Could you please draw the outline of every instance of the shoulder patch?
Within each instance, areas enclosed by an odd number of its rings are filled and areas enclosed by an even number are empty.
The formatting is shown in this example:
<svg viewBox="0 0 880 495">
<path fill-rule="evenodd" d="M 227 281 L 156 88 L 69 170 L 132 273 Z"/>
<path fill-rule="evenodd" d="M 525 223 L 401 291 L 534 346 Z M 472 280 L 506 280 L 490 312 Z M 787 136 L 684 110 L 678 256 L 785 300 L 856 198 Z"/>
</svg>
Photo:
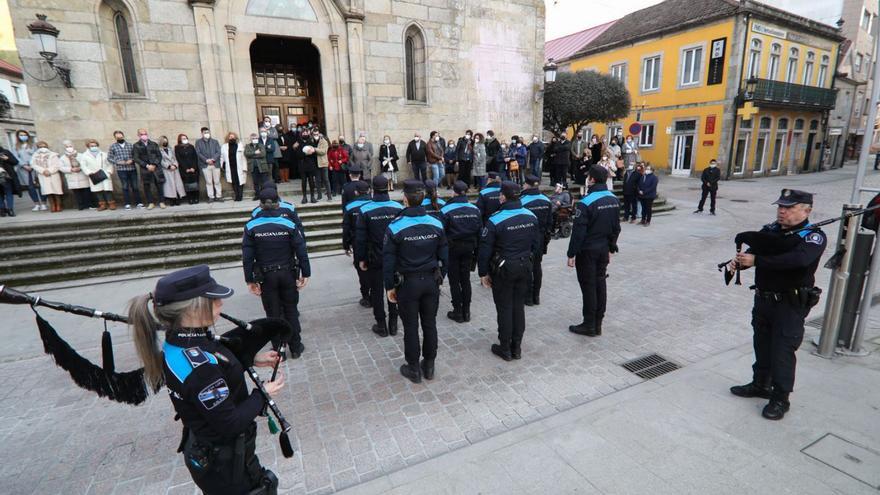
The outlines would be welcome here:
<svg viewBox="0 0 880 495">
<path fill-rule="evenodd" d="M 194 369 L 204 364 L 211 362 L 217 364 L 216 358 L 212 355 L 202 350 L 198 347 L 193 347 L 185 349 L 184 354 L 192 367 Z"/>
<path fill-rule="evenodd" d="M 200 391 L 198 395 L 198 399 L 207 410 L 211 410 L 224 401 L 229 395 L 229 390 L 228 386 L 223 378 L 220 378 Z"/>
<path fill-rule="evenodd" d="M 817 232 L 813 232 L 806 236 L 805 241 L 808 243 L 812 243 L 818 245 L 822 245 L 825 243 L 825 239 L 823 235 Z"/>
</svg>

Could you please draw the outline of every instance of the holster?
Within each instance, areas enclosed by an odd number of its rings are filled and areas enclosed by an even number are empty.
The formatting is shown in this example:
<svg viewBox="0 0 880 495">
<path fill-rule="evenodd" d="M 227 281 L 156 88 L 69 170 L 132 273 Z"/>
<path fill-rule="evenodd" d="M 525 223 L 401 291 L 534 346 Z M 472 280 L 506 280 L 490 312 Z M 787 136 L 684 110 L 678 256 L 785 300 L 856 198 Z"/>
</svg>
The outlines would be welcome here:
<svg viewBox="0 0 880 495">
<path fill-rule="evenodd" d="M 802 301 L 801 305 L 807 309 L 810 309 L 818 304 L 820 300 L 822 292 L 822 289 L 818 287 L 811 287 L 807 288 L 802 288 L 798 290 L 798 294 L 799 294 Z"/>
<path fill-rule="evenodd" d="M 494 276 L 497 275 L 500 269 L 503 265 L 504 261 L 499 252 L 494 252 L 489 261 L 489 266 L 490 274 Z"/>
<path fill-rule="evenodd" d="M 395 290 L 399 290 L 404 282 L 404 278 L 402 274 L 398 272 L 394 272 L 393 278 L 394 286 Z"/>
<path fill-rule="evenodd" d="M 254 282 L 259 284 L 264 282 L 265 279 L 262 271 L 259 267 L 255 267 L 254 271 L 253 272 L 253 278 Z"/>
</svg>

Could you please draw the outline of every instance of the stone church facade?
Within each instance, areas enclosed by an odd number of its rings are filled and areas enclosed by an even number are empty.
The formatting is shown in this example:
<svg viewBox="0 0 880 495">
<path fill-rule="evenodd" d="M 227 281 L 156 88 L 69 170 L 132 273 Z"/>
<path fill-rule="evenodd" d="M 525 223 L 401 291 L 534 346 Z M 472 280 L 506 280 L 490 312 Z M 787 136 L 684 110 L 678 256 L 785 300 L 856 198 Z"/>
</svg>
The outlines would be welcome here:
<svg viewBox="0 0 880 495">
<path fill-rule="evenodd" d="M 248 135 L 266 114 L 285 125 L 314 118 L 327 128 L 330 137 L 367 131 L 369 140 L 377 144 L 386 133 L 402 148 L 415 131 L 437 130 L 448 136 L 460 136 L 467 127 L 481 132 L 491 128 L 500 136 L 535 133 L 541 129 L 543 76 L 544 0 L 206 0 L 9 0 L 17 45 L 25 70 L 38 134 L 56 148 L 63 139 L 97 138 L 108 145 L 113 131 L 120 128 L 131 138 L 138 127 L 147 127 L 153 136 L 167 135 L 174 140 L 181 131 L 194 139 L 202 125 L 210 126 L 219 139 L 229 130 Z M 73 88 L 67 89 L 58 79 L 41 83 L 52 75 L 27 27 L 41 13 L 60 30 L 57 61 L 69 66 Z"/>
</svg>

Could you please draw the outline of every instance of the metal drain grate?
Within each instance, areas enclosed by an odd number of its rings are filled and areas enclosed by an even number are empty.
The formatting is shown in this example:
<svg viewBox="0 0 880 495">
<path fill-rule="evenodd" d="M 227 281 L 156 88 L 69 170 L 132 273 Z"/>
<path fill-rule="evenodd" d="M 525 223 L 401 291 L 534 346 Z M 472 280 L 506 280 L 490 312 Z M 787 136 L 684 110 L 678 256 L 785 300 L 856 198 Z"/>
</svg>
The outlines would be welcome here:
<svg viewBox="0 0 880 495">
<path fill-rule="evenodd" d="M 680 368 L 678 364 L 672 362 L 657 354 L 652 354 L 624 363 L 620 366 L 644 379 L 652 379 Z"/>
<path fill-rule="evenodd" d="M 746 199 L 730 199 L 729 201 L 737 203 L 747 203 L 750 201 Z"/>
<path fill-rule="evenodd" d="M 812 327 L 821 330 L 823 325 L 824 320 L 824 316 L 819 316 L 821 317 L 814 318 L 810 320 L 805 323 L 805 326 Z"/>
</svg>

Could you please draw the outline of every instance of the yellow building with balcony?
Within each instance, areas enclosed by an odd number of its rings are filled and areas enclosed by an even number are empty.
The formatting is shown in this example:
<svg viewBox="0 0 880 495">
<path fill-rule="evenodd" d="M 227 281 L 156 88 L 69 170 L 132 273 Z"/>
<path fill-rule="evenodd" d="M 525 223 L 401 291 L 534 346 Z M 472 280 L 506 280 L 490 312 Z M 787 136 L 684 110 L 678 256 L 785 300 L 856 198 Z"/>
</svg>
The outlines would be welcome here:
<svg viewBox="0 0 880 495">
<path fill-rule="evenodd" d="M 591 124 L 584 133 L 609 137 L 634 134 L 642 160 L 676 175 L 697 175 L 714 157 L 730 178 L 792 173 L 817 169 L 822 152 L 828 111 L 834 107 L 835 93 L 832 87 L 839 44 L 843 39 L 838 29 L 749 0 L 669 0 L 623 17 L 577 53 L 561 63 L 568 63 L 572 71 L 593 70 L 610 74 L 626 84 L 632 99 L 632 112 L 620 122 Z"/>
</svg>

